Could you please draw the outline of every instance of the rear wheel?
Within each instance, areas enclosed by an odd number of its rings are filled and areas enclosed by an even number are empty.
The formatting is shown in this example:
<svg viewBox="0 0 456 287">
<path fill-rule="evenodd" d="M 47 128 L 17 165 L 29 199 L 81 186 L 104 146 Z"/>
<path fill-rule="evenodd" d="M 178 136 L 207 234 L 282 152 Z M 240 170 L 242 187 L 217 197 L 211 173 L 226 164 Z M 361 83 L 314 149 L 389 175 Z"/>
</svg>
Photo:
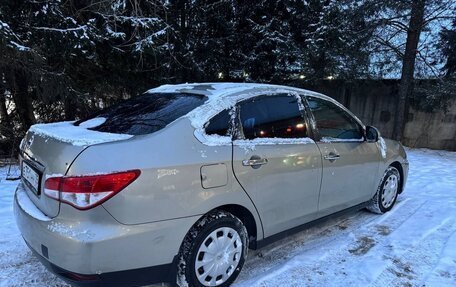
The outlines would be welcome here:
<svg viewBox="0 0 456 287">
<path fill-rule="evenodd" d="M 381 182 L 377 190 L 377 192 L 371 200 L 369 206 L 368 204 L 367 209 L 375 213 L 381 214 L 387 212 L 392 209 L 396 201 L 399 192 L 400 184 L 401 179 L 399 171 L 394 167 L 390 166 L 385 172 Z"/>
<path fill-rule="evenodd" d="M 237 277 L 241 270 L 244 263 L 247 251 L 247 230 L 241 221 L 236 217 L 230 213 L 223 211 L 215 211 L 205 216 L 196 224 L 192 228 L 188 233 L 181 247 L 178 266 L 177 283 L 178 286 L 229 286 Z"/>
</svg>

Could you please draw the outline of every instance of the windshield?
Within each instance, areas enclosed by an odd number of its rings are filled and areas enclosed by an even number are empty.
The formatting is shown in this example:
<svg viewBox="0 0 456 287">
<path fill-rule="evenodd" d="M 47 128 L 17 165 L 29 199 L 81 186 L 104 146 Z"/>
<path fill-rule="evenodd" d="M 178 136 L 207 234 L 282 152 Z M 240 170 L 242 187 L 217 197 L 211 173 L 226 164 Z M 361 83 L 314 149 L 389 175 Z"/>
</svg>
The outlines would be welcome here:
<svg viewBox="0 0 456 287">
<path fill-rule="evenodd" d="M 204 103 L 207 98 L 205 96 L 186 93 L 146 93 L 102 110 L 89 118 L 75 122 L 74 125 L 86 127 L 91 130 L 113 133 L 135 135 L 140 135 L 153 133 L 161 129 L 178 118 L 183 116 Z"/>
</svg>

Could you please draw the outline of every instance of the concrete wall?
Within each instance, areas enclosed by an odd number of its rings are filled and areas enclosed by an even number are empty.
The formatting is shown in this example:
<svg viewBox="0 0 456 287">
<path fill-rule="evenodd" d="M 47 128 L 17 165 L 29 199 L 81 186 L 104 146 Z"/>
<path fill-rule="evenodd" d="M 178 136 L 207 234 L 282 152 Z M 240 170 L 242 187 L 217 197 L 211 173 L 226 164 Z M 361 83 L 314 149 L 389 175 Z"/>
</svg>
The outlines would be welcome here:
<svg viewBox="0 0 456 287">
<path fill-rule="evenodd" d="M 297 82 L 290 84 L 292 85 L 323 93 L 335 99 L 351 110 L 355 114 L 367 125 L 376 126 L 384 137 L 389 138 L 392 136 L 399 84 L 399 80 L 357 80 L 353 81 L 331 80 L 322 80 L 311 82 Z M 425 147 L 433 149 L 442 149 L 456 151 L 456 96 L 450 100 L 447 114 L 440 110 L 430 113 L 416 110 L 410 106 L 408 108 L 408 117 L 404 134 L 403 144 L 410 147 Z"/>
</svg>

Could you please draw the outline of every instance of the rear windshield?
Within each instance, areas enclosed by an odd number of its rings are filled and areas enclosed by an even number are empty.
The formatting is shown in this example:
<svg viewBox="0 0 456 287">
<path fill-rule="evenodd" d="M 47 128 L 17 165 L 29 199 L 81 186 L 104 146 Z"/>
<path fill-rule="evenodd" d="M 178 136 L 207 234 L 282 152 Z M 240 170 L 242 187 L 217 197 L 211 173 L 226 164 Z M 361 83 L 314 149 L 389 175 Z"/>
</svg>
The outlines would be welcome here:
<svg viewBox="0 0 456 287">
<path fill-rule="evenodd" d="M 95 119 L 101 120 L 99 125 L 92 127 L 88 127 L 88 129 L 102 132 L 136 135 L 140 135 L 153 133 L 163 128 L 170 123 L 191 111 L 204 103 L 207 98 L 205 96 L 185 93 L 147 93 L 135 97 L 100 111 L 88 118 L 83 120 L 77 121 L 75 125 L 85 126 L 85 122 Z"/>
</svg>

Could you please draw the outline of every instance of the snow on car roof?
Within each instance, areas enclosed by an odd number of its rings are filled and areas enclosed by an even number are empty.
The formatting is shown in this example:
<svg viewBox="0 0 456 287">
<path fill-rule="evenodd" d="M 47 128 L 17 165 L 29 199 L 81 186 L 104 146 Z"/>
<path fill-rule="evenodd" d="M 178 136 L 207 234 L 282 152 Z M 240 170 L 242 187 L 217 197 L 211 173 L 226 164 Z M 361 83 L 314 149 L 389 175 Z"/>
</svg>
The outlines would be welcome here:
<svg viewBox="0 0 456 287">
<path fill-rule="evenodd" d="M 279 89 L 291 91 L 310 93 L 316 96 L 320 96 L 327 97 L 322 94 L 307 90 L 298 88 L 279 85 L 255 83 L 246 83 L 217 82 L 213 83 L 190 83 L 171 85 L 163 85 L 149 90 L 145 93 L 163 93 L 182 92 L 200 94 L 204 95 L 210 98 L 228 96 L 235 93 L 239 93 L 254 90 L 260 90 Z"/>
</svg>

